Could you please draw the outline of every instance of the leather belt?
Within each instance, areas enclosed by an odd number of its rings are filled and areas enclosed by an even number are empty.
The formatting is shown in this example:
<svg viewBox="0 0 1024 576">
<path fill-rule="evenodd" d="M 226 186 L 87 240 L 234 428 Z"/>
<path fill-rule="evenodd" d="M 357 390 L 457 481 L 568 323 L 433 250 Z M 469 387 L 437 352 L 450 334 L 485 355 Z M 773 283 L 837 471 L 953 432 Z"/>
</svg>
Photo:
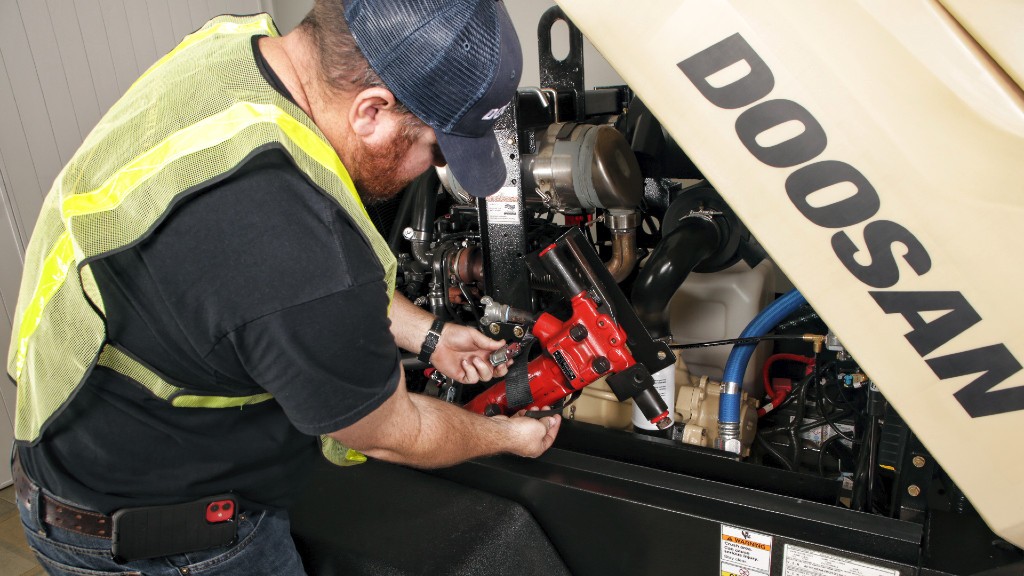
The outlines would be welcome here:
<svg viewBox="0 0 1024 576">
<path fill-rule="evenodd" d="M 18 499 L 28 502 L 33 488 L 39 492 L 39 515 L 47 525 L 82 534 L 107 539 L 111 539 L 112 519 L 108 516 L 92 511 L 68 505 L 45 494 L 26 476 L 20 464 L 16 449 L 12 470 L 16 493 Z"/>
</svg>

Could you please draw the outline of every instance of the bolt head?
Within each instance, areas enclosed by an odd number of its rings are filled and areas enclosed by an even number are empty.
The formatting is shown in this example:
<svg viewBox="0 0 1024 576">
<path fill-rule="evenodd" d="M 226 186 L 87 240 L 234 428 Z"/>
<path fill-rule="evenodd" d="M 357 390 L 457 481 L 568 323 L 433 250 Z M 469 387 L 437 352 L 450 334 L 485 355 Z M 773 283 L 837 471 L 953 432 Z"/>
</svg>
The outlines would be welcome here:
<svg viewBox="0 0 1024 576">
<path fill-rule="evenodd" d="M 915 497 L 919 496 L 921 494 L 921 490 L 919 486 L 913 484 L 907 487 L 907 491 L 910 496 Z"/>
<path fill-rule="evenodd" d="M 663 351 L 659 351 L 657 354 L 657 356 L 659 360 L 663 360 L 667 358 L 667 354 Z"/>
<path fill-rule="evenodd" d="M 926 463 L 925 457 L 918 455 L 913 458 L 912 461 L 913 465 L 917 468 L 923 468 Z"/>
<path fill-rule="evenodd" d="M 513 333 L 516 338 L 521 338 L 525 335 L 524 329 L 520 326 L 515 326 L 513 330 Z"/>
<path fill-rule="evenodd" d="M 500 327 L 497 323 L 494 323 L 490 324 L 489 329 L 492 334 L 496 335 L 500 333 Z"/>
</svg>

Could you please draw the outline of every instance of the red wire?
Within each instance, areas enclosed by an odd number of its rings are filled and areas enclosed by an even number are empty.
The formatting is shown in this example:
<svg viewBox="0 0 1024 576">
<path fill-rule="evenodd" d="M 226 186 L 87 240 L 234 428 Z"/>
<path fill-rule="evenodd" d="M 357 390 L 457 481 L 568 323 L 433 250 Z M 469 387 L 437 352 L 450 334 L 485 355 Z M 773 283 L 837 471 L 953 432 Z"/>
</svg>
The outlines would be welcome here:
<svg viewBox="0 0 1024 576">
<path fill-rule="evenodd" d="M 763 416 L 771 409 L 782 403 L 788 394 L 788 391 L 781 391 L 777 393 L 771 385 L 769 372 L 772 365 L 775 361 L 785 360 L 803 363 L 808 366 L 804 374 L 809 374 L 814 363 L 814 358 L 793 354 L 781 353 L 770 356 L 766 361 L 762 370 L 763 380 L 763 384 L 766 394 L 770 400 L 768 404 L 758 409 L 758 416 Z"/>
</svg>

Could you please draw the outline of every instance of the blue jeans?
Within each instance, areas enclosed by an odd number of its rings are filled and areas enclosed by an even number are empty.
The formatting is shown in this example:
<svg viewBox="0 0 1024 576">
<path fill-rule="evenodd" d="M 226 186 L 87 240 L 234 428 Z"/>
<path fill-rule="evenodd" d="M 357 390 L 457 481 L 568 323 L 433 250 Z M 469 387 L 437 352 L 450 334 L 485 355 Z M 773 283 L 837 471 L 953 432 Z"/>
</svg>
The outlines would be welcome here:
<svg viewBox="0 0 1024 576">
<path fill-rule="evenodd" d="M 204 551 L 122 563 L 115 562 L 112 557 L 110 540 L 51 526 L 40 521 L 39 514 L 40 488 L 33 486 L 26 501 L 18 497 L 18 506 L 28 542 L 44 569 L 51 575 L 89 576 L 116 575 L 173 576 L 257 576 L 306 576 L 301 561 L 290 535 L 288 514 L 283 511 L 244 511 L 239 513 L 236 544 Z"/>
</svg>

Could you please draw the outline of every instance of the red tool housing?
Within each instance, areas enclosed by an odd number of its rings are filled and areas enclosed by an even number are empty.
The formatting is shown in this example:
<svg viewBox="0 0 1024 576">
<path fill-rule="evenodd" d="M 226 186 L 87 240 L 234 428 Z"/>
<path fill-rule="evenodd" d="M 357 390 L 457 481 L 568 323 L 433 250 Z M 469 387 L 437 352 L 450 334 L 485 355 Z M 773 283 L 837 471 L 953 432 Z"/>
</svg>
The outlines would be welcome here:
<svg viewBox="0 0 1024 576">
<path fill-rule="evenodd" d="M 597 380 L 606 374 L 619 372 L 637 363 L 626 345 L 626 335 L 610 316 L 599 312 L 593 301 L 584 290 L 571 299 L 573 314 L 565 323 L 549 313 L 541 314 L 531 330 L 544 352 L 528 364 L 529 381 L 533 402 L 523 408 L 548 406 Z M 507 405 L 506 384 L 502 380 L 466 404 L 466 409 L 483 414 L 495 412 L 493 406 L 505 415 L 511 411 Z"/>
</svg>

